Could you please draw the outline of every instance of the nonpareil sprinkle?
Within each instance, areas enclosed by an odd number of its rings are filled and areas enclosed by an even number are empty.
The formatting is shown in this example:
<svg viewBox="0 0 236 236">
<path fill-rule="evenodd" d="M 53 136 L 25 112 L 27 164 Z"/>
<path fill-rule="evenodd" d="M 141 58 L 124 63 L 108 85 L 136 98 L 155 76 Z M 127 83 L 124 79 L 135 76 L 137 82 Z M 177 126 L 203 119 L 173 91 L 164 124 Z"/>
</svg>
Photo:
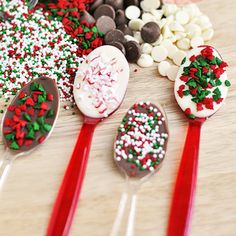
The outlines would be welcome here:
<svg viewBox="0 0 236 236">
<path fill-rule="evenodd" d="M 28 13 L 28 8 L 23 0 L 18 0 L 6 1 L 0 0 L 2 11 L 7 12 L 14 17 L 11 21 L 0 22 L 0 96 L 4 95 L 6 97 L 16 94 L 18 90 L 28 82 L 40 76 L 46 76 L 56 81 L 60 92 L 60 96 L 62 100 L 72 100 L 72 91 L 75 74 L 82 58 L 78 57 L 79 46 L 79 41 L 66 34 L 62 23 L 58 21 L 48 19 L 48 13 L 43 14 L 43 9 L 37 9 L 32 13 Z"/>
<path fill-rule="evenodd" d="M 135 177 L 142 177 L 148 174 L 158 168 L 164 157 L 166 152 L 167 143 L 168 137 L 168 133 L 167 126 L 165 118 L 157 106 L 148 102 L 141 102 L 137 104 L 134 104 L 123 119 L 121 124 L 118 129 L 118 133 L 117 138 L 115 144 L 115 160 L 117 164 L 128 176 Z"/>
</svg>

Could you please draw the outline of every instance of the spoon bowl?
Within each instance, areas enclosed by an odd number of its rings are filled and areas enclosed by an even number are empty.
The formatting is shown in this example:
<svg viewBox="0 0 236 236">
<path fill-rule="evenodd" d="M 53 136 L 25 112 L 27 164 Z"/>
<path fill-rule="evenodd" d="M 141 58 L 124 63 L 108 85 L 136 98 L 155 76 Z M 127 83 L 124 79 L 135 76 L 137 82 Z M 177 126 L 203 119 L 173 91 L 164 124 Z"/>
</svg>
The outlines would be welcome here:
<svg viewBox="0 0 236 236">
<path fill-rule="evenodd" d="M 52 132 L 57 120 L 59 112 L 59 93 L 56 86 L 55 82 L 51 79 L 46 77 L 41 77 L 34 80 L 25 85 L 13 99 L 11 103 L 8 107 L 2 119 L 1 128 L 2 137 L 4 145 L 6 148 L 0 162 L 0 187 L 2 186 L 10 168 L 10 166 L 14 160 L 20 156 L 27 155 L 31 152 L 47 139 L 48 139 Z M 48 107 L 48 111 L 50 110 L 51 115 L 46 118 L 45 119 L 44 127 L 48 129 L 48 131 L 43 130 L 39 130 L 39 125 L 37 120 L 43 120 L 38 117 L 40 111 L 36 109 L 35 110 L 34 114 L 32 114 L 34 105 L 29 103 L 33 102 L 35 105 L 37 100 L 33 101 L 32 96 L 36 99 L 38 99 L 36 93 L 40 94 L 45 92 L 37 91 L 31 91 L 32 85 L 40 85 L 40 89 L 45 91 L 46 93 L 50 93 L 51 101 L 47 101 Z M 31 125 L 32 127 L 34 122 L 35 129 L 37 125 L 37 130 L 30 129 L 32 134 L 30 136 L 28 130 Z M 26 135 L 29 135 L 28 139 L 24 140 Z M 40 117 L 44 117 L 42 113 Z M 30 112 L 31 116 L 28 114 Z M 30 137 L 32 135 L 35 137 Z M 21 137 L 19 136 L 24 135 Z"/>
</svg>

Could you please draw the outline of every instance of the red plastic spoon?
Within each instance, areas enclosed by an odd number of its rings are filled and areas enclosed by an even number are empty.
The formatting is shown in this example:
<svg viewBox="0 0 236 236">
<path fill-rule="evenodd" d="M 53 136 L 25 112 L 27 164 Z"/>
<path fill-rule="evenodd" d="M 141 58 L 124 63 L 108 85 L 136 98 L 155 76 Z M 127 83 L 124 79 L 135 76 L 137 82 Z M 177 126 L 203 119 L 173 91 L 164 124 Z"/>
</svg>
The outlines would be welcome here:
<svg viewBox="0 0 236 236">
<path fill-rule="evenodd" d="M 129 66 L 123 54 L 116 48 L 112 46 L 102 46 L 90 53 L 80 67 L 77 75 L 75 79 L 74 90 L 74 96 L 76 103 L 80 110 L 84 115 L 84 122 L 76 144 L 70 161 L 64 176 L 53 210 L 47 232 L 47 236 L 68 236 L 79 197 L 86 169 L 92 138 L 96 125 L 106 117 L 116 111 L 120 105 L 125 95 L 129 77 Z"/>
<path fill-rule="evenodd" d="M 189 232 L 189 228 L 191 220 L 193 206 L 196 186 L 199 148 L 201 128 L 205 120 L 216 112 L 222 105 L 227 95 L 229 83 L 226 73 L 224 69 L 227 65 L 222 59 L 217 50 L 210 46 L 201 46 L 193 50 L 192 50 L 184 61 L 179 70 L 175 83 L 175 96 L 179 105 L 189 118 L 189 125 L 183 153 L 178 172 L 171 208 L 167 233 L 168 236 L 187 236 Z M 205 76 L 202 80 L 198 79 L 202 72 Z M 209 93 L 205 91 L 211 92 L 204 97 L 202 93 Z M 215 78 L 210 80 L 212 74 L 215 74 Z M 192 69 L 185 69 L 191 65 Z M 198 63 L 197 70 L 196 69 L 196 63 Z M 199 74 L 199 68 L 201 73 Z"/>
</svg>

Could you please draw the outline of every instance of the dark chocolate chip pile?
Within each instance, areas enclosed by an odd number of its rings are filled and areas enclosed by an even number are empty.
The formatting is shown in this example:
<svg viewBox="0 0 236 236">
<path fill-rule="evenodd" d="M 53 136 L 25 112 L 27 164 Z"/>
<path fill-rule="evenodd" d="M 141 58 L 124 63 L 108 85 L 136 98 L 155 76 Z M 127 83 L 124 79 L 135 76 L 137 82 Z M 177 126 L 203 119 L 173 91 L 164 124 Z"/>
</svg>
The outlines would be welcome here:
<svg viewBox="0 0 236 236">
<path fill-rule="evenodd" d="M 90 21 L 96 21 L 96 25 L 99 31 L 105 33 L 104 40 L 104 44 L 111 45 L 115 46 L 123 52 L 129 62 L 137 62 L 137 61 L 141 55 L 141 49 L 139 44 L 134 41 L 128 41 L 125 39 L 125 35 L 133 36 L 133 31 L 129 28 L 128 24 L 129 20 L 125 17 L 125 9 L 130 6 L 134 5 L 135 6 L 140 7 L 141 0 L 95 0 L 91 6 L 89 12 L 85 14 L 86 19 Z M 149 22 L 142 27 L 141 34 L 143 40 L 148 43 L 152 43 L 156 41 L 159 37 L 161 32 L 159 26 L 154 22 Z"/>
</svg>

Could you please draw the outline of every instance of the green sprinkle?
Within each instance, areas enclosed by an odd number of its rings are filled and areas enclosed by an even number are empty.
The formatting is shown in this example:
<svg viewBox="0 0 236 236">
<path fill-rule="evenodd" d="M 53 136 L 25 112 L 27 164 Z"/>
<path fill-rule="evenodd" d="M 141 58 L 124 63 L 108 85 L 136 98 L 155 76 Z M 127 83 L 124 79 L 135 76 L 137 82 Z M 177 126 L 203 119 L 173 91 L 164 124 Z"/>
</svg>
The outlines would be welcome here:
<svg viewBox="0 0 236 236">
<path fill-rule="evenodd" d="M 40 129 L 40 127 L 38 123 L 36 122 L 34 122 L 33 125 L 33 130 L 35 131 L 39 131 Z"/>
<path fill-rule="evenodd" d="M 44 121 L 45 123 L 44 118 L 43 116 L 37 118 L 37 123 L 41 125 L 44 125 Z"/>
<path fill-rule="evenodd" d="M 52 126 L 53 125 L 48 124 L 44 124 L 43 127 L 44 130 L 48 132 L 51 130 Z"/>
<path fill-rule="evenodd" d="M 10 148 L 14 149 L 15 150 L 19 150 L 20 147 L 19 146 L 15 141 L 13 141 L 10 146 Z"/>
<path fill-rule="evenodd" d="M 191 87 L 196 88 L 197 86 L 197 82 L 193 79 L 192 79 L 188 80 L 188 82 L 186 84 Z"/>
<path fill-rule="evenodd" d="M 184 96 L 186 96 L 190 94 L 190 90 L 187 90 L 183 91 Z"/>
<path fill-rule="evenodd" d="M 221 93 L 218 87 L 212 92 L 214 93 L 213 98 L 216 102 L 220 97 L 221 99 Z"/>
<path fill-rule="evenodd" d="M 47 112 L 46 117 L 46 118 L 50 118 L 54 116 L 54 111 L 51 109 Z"/>
<path fill-rule="evenodd" d="M 39 95 L 38 98 L 38 103 L 40 103 L 40 104 L 45 101 L 45 97 L 41 95 Z"/>
<path fill-rule="evenodd" d="M 29 139 L 35 139 L 35 133 L 33 129 L 32 129 L 26 134 L 26 138 Z"/>
<path fill-rule="evenodd" d="M 31 120 L 31 118 L 29 114 L 25 113 L 23 114 L 25 115 L 23 115 L 25 119 L 26 120 L 30 122 Z"/>
<path fill-rule="evenodd" d="M 191 114 L 187 116 L 191 119 L 195 119 L 195 116 L 192 114 Z"/>
<path fill-rule="evenodd" d="M 31 83 L 30 87 L 31 91 L 37 91 L 39 87 L 39 84 L 38 84 L 34 82 L 32 83 Z"/>
<path fill-rule="evenodd" d="M 10 134 L 6 134 L 5 137 L 7 141 L 14 140 L 15 138 L 15 133 L 8 133 Z"/>
<path fill-rule="evenodd" d="M 225 80 L 225 86 L 230 87 L 231 85 L 230 81 L 229 80 Z"/>
<path fill-rule="evenodd" d="M 182 60 L 181 65 L 183 65 L 186 61 L 186 57 Z"/>
</svg>

